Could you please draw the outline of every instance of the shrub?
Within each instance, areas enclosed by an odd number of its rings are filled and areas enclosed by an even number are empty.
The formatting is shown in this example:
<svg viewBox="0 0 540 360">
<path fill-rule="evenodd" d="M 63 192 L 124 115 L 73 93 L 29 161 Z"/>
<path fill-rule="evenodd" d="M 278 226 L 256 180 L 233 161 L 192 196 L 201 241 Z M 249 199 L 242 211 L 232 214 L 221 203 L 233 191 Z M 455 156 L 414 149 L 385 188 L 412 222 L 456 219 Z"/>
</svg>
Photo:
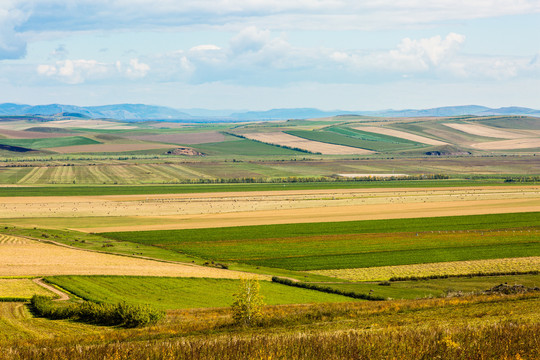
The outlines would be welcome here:
<svg viewBox="0 0 540 360">
<path fill-rule="evenodd" d="M 38 316 L 53 319 L 71 319 L 83 322 L 109 326 L 136 327 L 144 326 L 156 323 L 164 316 L 164 312 L 154 309 L 147 305 L 131 305 L 124 302 L 116 304 L 98 303 L 87 301 L 80 303 L 74 303 L 66 305 L 53 303 L 50 297 L 35 295 L 31 299 L 30 304 L 32 311 Z"/>
</svg>

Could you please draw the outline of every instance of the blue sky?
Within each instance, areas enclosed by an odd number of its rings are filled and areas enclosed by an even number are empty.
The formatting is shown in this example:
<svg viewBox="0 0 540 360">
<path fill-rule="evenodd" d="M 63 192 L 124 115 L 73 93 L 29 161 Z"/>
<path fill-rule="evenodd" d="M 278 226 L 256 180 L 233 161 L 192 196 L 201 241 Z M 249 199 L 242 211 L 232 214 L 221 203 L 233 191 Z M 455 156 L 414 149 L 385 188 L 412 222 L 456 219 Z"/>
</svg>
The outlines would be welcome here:
<svg viewBox="0 0 540 360">
<path fill-rule="evenodd" d="M 32 104 L 65 103 L 80 105 L 99 105 L 117 103 L 142 103 L 183 108 L 238 109 L 260 110 L 285 107 L 314 107 L 322 109 L 363 110 L 417 108 L 473 104 L 495 107 L 506 106 L 540 107 L 540 0 L 533 0 L 296 0 L 0 0 L 0 101 Z"/>
</svg>

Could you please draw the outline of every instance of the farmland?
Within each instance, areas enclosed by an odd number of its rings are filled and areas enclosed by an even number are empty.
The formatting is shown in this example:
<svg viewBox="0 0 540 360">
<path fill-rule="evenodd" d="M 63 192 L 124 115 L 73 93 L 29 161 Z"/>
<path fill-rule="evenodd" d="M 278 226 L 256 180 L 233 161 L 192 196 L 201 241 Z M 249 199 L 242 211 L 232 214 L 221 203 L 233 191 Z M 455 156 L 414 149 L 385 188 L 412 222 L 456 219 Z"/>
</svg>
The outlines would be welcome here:
<svg viewBox="0 0 540 360">
<path fill-rule="evenodd" d="M 323 119 L 212 124 L 65 119 L 36 122 L 21 119 L 0 122 L 0 243 L 0 299 L 18 302 L 0 302 L 0 345 L 3 349 L 0 359 L 33 358 L 128 359 L 142 354 L 149 358 L 233 359 L 240 358 L 327 359 L 348 358 L 537 358 L 540 272 L 540 158 L 538 154 L 538 119 L 529 117 L 385 118 L 350 116 Z M 55 295 L 33 280 L 41 278 L 70 295 L 70 299 L 53 302 L 61 309 L 84 299 L 93 303 L 143 305 L 166 311 L 165 319 L 151 326 L 128 329 L 37 318 L 23 302 L 34 294 Z M 236 324 L 229 308 L 243 278 L 257 278 L 265 301 L 262 318 L 247 328 Z M 353 174 L 371 175 L 357 180 Z"/>
</svg>

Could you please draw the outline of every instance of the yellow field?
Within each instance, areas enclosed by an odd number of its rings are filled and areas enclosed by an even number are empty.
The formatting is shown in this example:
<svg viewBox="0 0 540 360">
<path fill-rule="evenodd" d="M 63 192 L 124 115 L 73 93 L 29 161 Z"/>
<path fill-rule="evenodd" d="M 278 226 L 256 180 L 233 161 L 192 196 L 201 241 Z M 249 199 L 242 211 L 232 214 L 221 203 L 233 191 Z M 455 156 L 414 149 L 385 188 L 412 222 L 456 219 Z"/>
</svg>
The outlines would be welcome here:
<svg viewBox="0 0 540 360">
<path fill-rule="evenodd" d="M 53 296 L 54 294 L 33 282 L 31 279 L 0 279 L 0 298 L 12 297 L 23 298 L 31 298 L 35 294 L 40 295 Z"/>
<path fill-rule="evenodd" d="M 70 228 L 89 232 L 171 229 L 216 227 L 249 225 L 360 220 L 465 215 L 514 212 L 540 211 L 540 186 L 515 186 L 509 187 L 416 188 L 280 191 L 190 194 L 65 197 L 19 197 L 3 198 L 0 204 L 0 223 L 51 228 Z"/>
<path fill-rule="evenodd" d="M 526 134 L 522 134 L 519 130 L 506 130 L 498 129 L 483 125 L 473 124 L 466 124 L 444 123 L 445 126 L 474 135 L 482 136 L 487 137 L 507 139 L 516 139 L 530 137 Z"/>
<path fill-rule="evenodd" d="M 250 276 L 261 277 L 247 273 L 200 266 L 189 264 L 182 264 L 170 263 L 82 250 L 74 248 L 43 243 L 27 239 L 16 240 L 15 236 L 13 241 L 6 241 L 0 244 L 0 276 L 39 276 L 62 275 L 124 275 L 157 276 L 196 277 L 221 278 L 244 278 Z"/>
<path fill-rule="evenodd" d="M 413 134 L 406 132 L 387 128 L 379 127 L 367 127 L 361 126 L 363 127 L 356 127 L 357 131 L 358 130 L 375 133 L 385 135 L 391 136 L 408 140 L 426 144 L 431 145 L 446 145 L 448 143 L 437 140 L 422 136 Z"/>
<path fill-rule="evenodd" d="M 458 275 L 485 272 L 503 272 L 540 270 L 540 257 L 527 257 L 525 258 L 515 258 L 484 260 L 466 261 L 422 264 L 365 268 L 330 270 L 323 270 L 309 271 L 311 273 L 353 281 L 378 281 L 387 280 L 393 277 L 400 277 L 442 275 Z"/>
<path fill-rule="evenodd" d="M 521 149 L 525 149 L 540 148 L 540 137 L 535 138 L 527 138 L 507 140 L 480 143 L 472 144 L 471 147 L 483 150 L 504 150 Z"/>
<path fill-rule="evenodd" d="M 346 146 L 332 144 L 309 140 L 281 132 L 270 132 L 268 133 L 247 133 L 242 135 L 247 138 L 267 143 L 306 150 L 311 152 L 331 155 L 350 154 L 367 154 L 374 153 L 373 151 L 362 149 Z"/>
</svg>

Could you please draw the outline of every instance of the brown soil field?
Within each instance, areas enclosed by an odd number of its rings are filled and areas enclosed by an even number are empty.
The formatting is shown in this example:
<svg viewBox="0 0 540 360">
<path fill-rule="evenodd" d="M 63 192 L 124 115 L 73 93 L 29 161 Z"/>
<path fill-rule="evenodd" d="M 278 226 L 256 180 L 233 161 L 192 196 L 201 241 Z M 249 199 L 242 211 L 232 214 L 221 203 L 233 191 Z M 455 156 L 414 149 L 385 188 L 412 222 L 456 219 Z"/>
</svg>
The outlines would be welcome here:
<svg viewBox="0 0 540 360">
<path fill-rule="evenodd" d="M 195 277 L 224 278 L 244 278 L 253 274 L 188 264 L 170 263 L 131 257 L 100 253 L 44 243 L 27 239 L 20 241 L 14 241 L 0 244 L 0 276 L 39 276 L 62 275 L 122 275 L 155 276 Z"/>
<path fill-rule="evenodd" d="M 28 139 L 45 138 L 66 137 L 73 136 L 76 134 L 64 133 L 48 133 L 44 132 L 22 131 L 16 130 L 0 129 L 0 135 L 4 135 L 8 138 L 21 139 Z"/>
<path fill-rule="evenodd" d="M 355 127 L 355 129 L 363 131 L 376 133 L 379 134 L 391 136 L 408 140 L 426 144 L 431 145 L 447 145 L 448 143 L 426 137 L 413 134 L 398 130 L 380 127 L 367 127 L 361 126 L 363 127 Z"/>
<path fill-rule="evenodd" d="M 194 144 L 198 144 L 224 141 L 227 138 L 222 133 L 216 132 L 203 132 L 199 133 L 192 133 L 170 134 L 148 135 L 130 136 L 126 136 L 131 139 L 155 142 L 162 142 L 176 144 L 188 144 L 186 145 Z"/>
<path fill-rule="evenodd" d="M 157 143 L 138 144 L 118 144 L 100 144 L 82 145 L 48 148 L 43 150 L 48 150 L 60 153 L 83 153 L 106 152 L 117 152 L 136 151 L 140 150 L 161 149 L 170 149 L 174 147 L 174 145 L 170 145 Z"/>
<path fill-rule="evenodd" d="M 471 147 L 483 150 L 502 150 L 523 149 L 527 149 L 540 148 L 540 137 L 535 138 L 527 138 L 507 140 L 480 143 L 472 144 Z"/>
<path fill-rule="evenodd" d="M 505 130 L 494 128 L 488 126 L 475 124 L 464 124 L 448 123 L 444 123 L 445 126 L 464 132 L 474 135 L 487 137 L 507 139 L 516 139 L 530 137 L 526 134 L 522 134 L 519 130 Z"/>
<path fill-rule="evenodd" d="M 242 135 L 247 138 L 271 144 L 302 149 L 314 153 L 319 153 L 329 155 L 354 154 L 369 154 L 374 153 L 373 151 L 351 147 L 320 142 L 305 139 L 281 132 L 270 132 L 268 133 L 247 133 Z"/>
<path fill-rule="evenodd" d="M 63 228 L 67 227 L 89 232 L 213 227 L 248 225 L 401 218 L 535 211 L 540 211 L 540 186 L 518 186 L 514 187 L 495 187 L 369 189 L 283 191 L 190 194 L 63 197 L 17 197 L 3 198 L 0 204 L 0 222 L 17 225 Z"/>
<path fill-rule="evenodd" d="M 540 257 L 527 257 L 523 258 L 513 258 L 450 262 L 417 264 L 411 265 L 387 266 L 368 268 L 339 269 L 310 271 L 310 273 L 339 278 L 350 281 L 376 281 L 387 280 L 393 277 L 426 276 L 441 275 L 458 275 L 485 272 L 501 272 L 524 271 L 532 271 L 540 269 Z"/>
</svg>

